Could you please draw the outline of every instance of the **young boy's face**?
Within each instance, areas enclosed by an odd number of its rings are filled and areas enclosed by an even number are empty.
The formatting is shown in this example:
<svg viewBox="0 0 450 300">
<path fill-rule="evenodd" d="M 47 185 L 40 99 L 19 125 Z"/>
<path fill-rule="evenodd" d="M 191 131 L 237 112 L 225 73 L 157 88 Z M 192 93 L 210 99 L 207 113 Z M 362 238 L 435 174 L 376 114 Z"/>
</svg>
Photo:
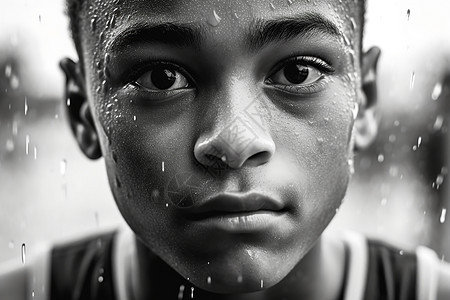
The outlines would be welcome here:
<svg viewBox="0 0 450 300">
<path fill-rule="evenodd" d="M 125 219 L 141 240 L 172 267 L 199 287 L 218 292 L 246 292 L 273 285 L 285 277 L 314 244 L 335 214 L 344 196 L 351 171 L 355 119 L 362 115 L 366 100 L 361 88 L 360 45 L 360 18 L 357 4 L 353 1 L 329 1 L 184 0 L 146 1 L 140 0 L 92 1 L 85 4 L 81 20 L 81 43 L 85 90 L 95 127 L 90 129 L 86 120 L 79 126 L 91 137 L 79 142 L 85 149 L 94 147 L 97 134 L 115 199 Z M 89 109 L 81 112 L 89 120 Z"/>
</svg>

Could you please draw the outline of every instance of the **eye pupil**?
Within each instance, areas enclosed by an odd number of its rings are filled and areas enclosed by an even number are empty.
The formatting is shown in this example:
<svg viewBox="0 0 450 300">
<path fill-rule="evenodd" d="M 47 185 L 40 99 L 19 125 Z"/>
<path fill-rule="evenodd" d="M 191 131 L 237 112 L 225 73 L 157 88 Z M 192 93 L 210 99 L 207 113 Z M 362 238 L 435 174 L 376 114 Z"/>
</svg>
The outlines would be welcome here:
<svg viewBox="0 0 450 300">
<path fill-rule="evenodd" d="M 307 78 L 309 74 L 309 70 L 308 67 L 298 64 L 290 64 L 284 68 L 284 74 L 287 80 L 292 83 L 295 84 L 300 84 L 304 82 Z"/>
<path fill-rule="evenodd" d="M 151 75 L 151 79 L 155 87 L 162 90 L 172 87 L 175 82 L 177 78 L 176 71 L 172 70 L 162 67 L 153 70 Z"/>
</svg>

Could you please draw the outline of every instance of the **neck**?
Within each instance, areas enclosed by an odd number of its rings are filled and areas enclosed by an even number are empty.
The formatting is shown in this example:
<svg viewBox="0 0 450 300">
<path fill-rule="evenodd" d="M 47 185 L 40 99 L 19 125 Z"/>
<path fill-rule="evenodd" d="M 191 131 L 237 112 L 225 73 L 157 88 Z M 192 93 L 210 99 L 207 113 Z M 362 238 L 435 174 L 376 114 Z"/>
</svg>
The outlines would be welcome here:
<svg viewBox="0 0 450 300">
<path fill-rule="evenodd" d="M 137 252 L 130 269 L 131 288 L 134 300 L 149 299 L 174 299 L 178 295 L 178 299 L 217 300 L 267 300 L 284 298 L 288 299 L 335 300 L 340 300 L 344 280 L 343 276 L 345 267 L 345 252 L 343 244 L 333 241 L 328 241 L 325 245 L 320 239 L 316 244 L 294 269 L 278 284 L 262 291 L 238 295 L 216 294 L 199 289 L 180 275 L 138 240 L 136 239 Z"/>
</svg>

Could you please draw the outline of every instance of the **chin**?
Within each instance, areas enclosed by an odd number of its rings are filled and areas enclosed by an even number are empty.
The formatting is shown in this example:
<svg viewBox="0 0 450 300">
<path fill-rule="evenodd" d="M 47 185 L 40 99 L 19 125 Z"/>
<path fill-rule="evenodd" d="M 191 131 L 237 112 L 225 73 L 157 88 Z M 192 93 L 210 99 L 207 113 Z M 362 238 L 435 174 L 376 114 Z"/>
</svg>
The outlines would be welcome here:
<svg viewBox="0 0 450 300">
<path fill-rule="evenodd" d="M 274 257 L 270 258 L 263 254 L 257 258 L 251 258 L 247 256 L 236 256 L 232 259 L 217 259 L 213 261 L 208 265 L 203 268 L 196 268 L 196 272 L 192 272 L 189 281 L 200 289 L 213 293 L 222 294 L 237 294 L 258 292 L 274 286 L 286 277 L 296 264 L 293 262 L 279 261 L 279 259 Z"/>
</svg>

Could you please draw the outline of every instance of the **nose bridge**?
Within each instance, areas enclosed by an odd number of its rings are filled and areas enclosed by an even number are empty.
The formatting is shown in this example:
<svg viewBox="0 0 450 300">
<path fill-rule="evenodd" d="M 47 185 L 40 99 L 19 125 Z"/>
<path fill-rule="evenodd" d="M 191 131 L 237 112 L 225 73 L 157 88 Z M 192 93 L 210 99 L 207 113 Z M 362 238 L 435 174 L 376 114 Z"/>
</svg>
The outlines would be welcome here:
<svg viewBox="0 0 450 300">
<path fill-rule="evenodd" d="M 220 160 L 232 168 L 238 168 L 246 164 L 258 165 L 267 162 L 275 151 L 275 145 L 270 135 L 268 126 L 262 117 L 261 110 L 267 109 L 261 103 L 262 99 L 258 97 L 255 89 L 250 87 L 236 78 L 230 78 L 230 84 L 215 96 L 219 104 L 217 105 L 212 104 L 212 109 L 218 110 L 209 130 L 203 132 L 197 140 L 194 152 L 196 159 L 203 164 L 211 165 Z"/>
</svg>

